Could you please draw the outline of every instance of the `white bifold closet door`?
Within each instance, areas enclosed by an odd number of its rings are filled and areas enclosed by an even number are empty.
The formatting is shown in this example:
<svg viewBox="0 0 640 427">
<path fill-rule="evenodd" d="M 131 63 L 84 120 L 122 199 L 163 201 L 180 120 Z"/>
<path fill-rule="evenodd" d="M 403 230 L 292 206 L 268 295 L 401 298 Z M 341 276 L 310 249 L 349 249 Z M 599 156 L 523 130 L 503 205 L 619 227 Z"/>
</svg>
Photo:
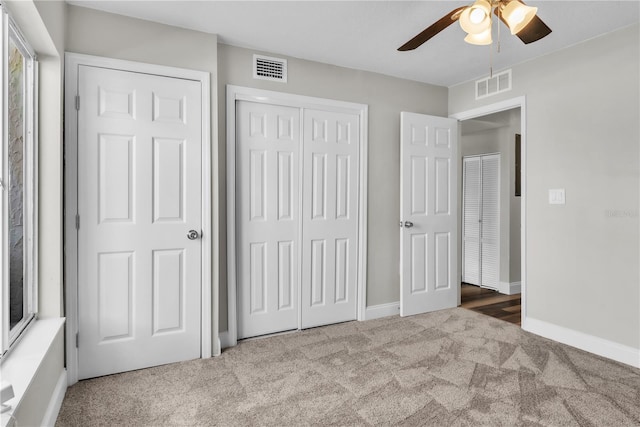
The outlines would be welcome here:
<svg viewBox="0 0 640 427">
<path fill-rule="evenodd" d="M 463 158 L 463 281 L 486 288 L 497 289 L 499 284 L 500 200 L 500 154 L 491 154 L 480 156 L 471 156 Z"/>
<path fill-rule="evenodd" d="M 358 144 L 359 138 L 358 119 L 357 115 L 306 109 L 304 113 L 303 196 L 303 219 L 301 328 L 306 328 L 356 319 L 356 291 L 358 220 Z"/>
<path fill-rule="evenodd" d="M 236 221 L 238 313 L 238 339 L 356 319 L 358 160 L 358 115 L 240 101 L 236 105 L 236 150 L 237 154 L 236 177 Z"/>
</svg>

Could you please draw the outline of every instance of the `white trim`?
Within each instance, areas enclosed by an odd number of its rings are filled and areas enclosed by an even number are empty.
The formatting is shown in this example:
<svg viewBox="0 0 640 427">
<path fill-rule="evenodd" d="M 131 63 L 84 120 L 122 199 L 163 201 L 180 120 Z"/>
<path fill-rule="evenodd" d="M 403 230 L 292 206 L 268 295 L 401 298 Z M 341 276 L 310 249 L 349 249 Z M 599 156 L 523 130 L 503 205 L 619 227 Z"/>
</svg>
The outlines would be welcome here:
<svg viewBox="0 0 640 427">
<path fill-rule="evenodd" d="M 521 324 L 524 326 L 527 314 L 527 303 L 526 292 L 527 274 L 526 251 L 527 223 L 526 219 L 527 185 L 527 119 L 526 96 L 521 96 L 488 105 L 457 113 L 450 114 L 450 117 L 461 121 L 516 108 L 520 108 L 521 126 Z"/>
<path fill-rule="evenodd" d="M 521 282 L 517 281 L 519 282 L 499 282 L 498 289 L 497 289 L 500 293 L 508 295 L 512 295 L 516 294 L 521 293 Z"/>
<path fill-rule="evenodd" d="M 3 96 L 2 113 L 0 120 L 0 131 L 3 145 L 0 149 L 0 180 L 5 190 L 0 197 L 0 212 L 2 212 L 1 230 L 0 263 L 3 267 L 0 279 L 2 286 L 2 302 L 0 306 L 1 329 L 0 338 L 0 355 L 7 356 L 7 352 L 14 348 L 37 314 L 38 250 L 38 146 L 38 66 L 36 55 L 7 9 L 0 7 L 0 30 L 2 34 L 2 44 L 0 53 L 3 59 L 0 71 L 0 85 Z M 25 110 L 23 120 L 23 169 L 24 179 L 22 191 L 23 205 L 23 258 L 22 262 L 24 275 L 23 286 L 23 318 L 11 328 L 9 320 L 10 313 L 9 282 L 9 267 L 10 250 L 5 250 L 4 246 L 9 234 L 9 214 L 5 215 L 5 209 L 8 209 L 10 185 L 8 143 L 9 134 L 8 117 L 8 65 L 9 45 L 10 40 L 24 59 L 23 80 L 23 104 Z"/>
<path fill-rule="evenodd" d="M 32 327 L 27 330 L 19 345 L 14 348 L 7 358 L 2 361 L 2 381 L 12 384 L 15 396 L 5 403 L 11 406 L 10 410 L 3 415 L 12 415 L 17 412 L 27 391 L 31 386 L 43 363 L 50 354 L 58 335 L 62 339 L 61 331 L 65 322 L 65 318 L 49 318 L 51 319 L 38 320 L 34 322 Z"/>
<path fill-rule="evenodd" d="M 399 315 L 400 311 L 400 301 L 397 302 L 382 304 L 366 307 L 365 316 L 365 320 L 369 320 L 381 318 L 386 317 Z"/>
<path fill-rule="evenodd" d="M 238 343 L 232 343 L 231 338 L 231 337 L 228 331 L 224 331 L 219 333 L 220 348 L 222 349 L 234 346 Z"/>
<path fill-rule="evenodd" d="M 211 357 L 213 337 L 218 331 L 212 331 L 212 270 L 211 249 L 212 245 L 218 246 L 219 235 L 212 235 L 212 208 L 211 179 L 212 173 L 211 154 L 210 73 L 186 69 L 72 53 L 65 53 L 65 210 L 64 214 L 65 232 L 65 312 L 67 316 L 66 337 L 66 358 L 68 385 L 74 385 L 78 380 L 78 359 L 74 336 L 78 332 L 77 233 L 75 226 L 78 199 L 77 188 L 77 112 L 75 108 L 75 100 L 78 84 L 78 67 L 81 65 L 114 69 L 197 81 L 201 83 L 202 145 L 202 280 L 201 299 L 202 303 L 201 324 L 201 358 Z"/>
<path fill-rule="evenodd" d="M 605 357 L 640 369 L 640 349 L 631 347 L 581 332 L 529 317 L 523 320 L 522 329 L 535 334 L 603 357 Z"/>
<path fill-rule="evenodd" d="M 65 396 L 67 388 L 67 372 L 63 369 L 59 377 L 51 397 L 41 424 L 42 426 L 53 427 L 55 424 Z"/>
<path fill-rule="evenodd" d="M 227 85 L 226 107 L 227 189 L 227 278 L 228 310 L 228 338 L 220 339 L 223 346 L 225 342 L 232 346 L 237 345 L 236 256 L 236 245 L 235 202 L 236 155 L 235 151 L 236 139 L 235 129 L 236 119 L 236 101 L 243 101 L 286 106 L 303 109 L 308 108 L 323 109 L 332 111 L 349 113 L 358 115 L 360 124 L 359 165 L 360 174 L 358 210 L 359 214 L 358 245 L 357 314 L 356 320 L 365 320 L 366 302 L 367 233 L 368 175 L 368 106 L 363 104 L 285 93 L 231 85 Z"/>
</svg>

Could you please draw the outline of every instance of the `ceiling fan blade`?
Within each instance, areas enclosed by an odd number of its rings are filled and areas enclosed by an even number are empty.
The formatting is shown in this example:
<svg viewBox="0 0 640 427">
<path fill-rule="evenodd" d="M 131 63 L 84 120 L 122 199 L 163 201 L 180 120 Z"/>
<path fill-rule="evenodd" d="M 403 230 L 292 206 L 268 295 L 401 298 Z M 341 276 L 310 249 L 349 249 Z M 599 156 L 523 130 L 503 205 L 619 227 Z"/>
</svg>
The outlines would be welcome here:
<svg viewBox="0 0 640 427">
<path fill-rule="evenodd" d="M 466 9 L 466 6 L 464 6 L 453 10 L 430 26 L 414 37 L 399 48 L 398 51 L 406 51 L 415 49 L 433 37 L 446 28 L 458 19 L 462 10 Z"/>
<path fill-rule="evenodd" d="M 553 31 L 536 15 L 534 15 L 533 19 L 520 31 L 515 35 L 525 44 L 533 43 L 545 37 Z M 508 24 L 496 6 L 494 12 L 508 28 Z M 511 0 L 514 1 L 518 1 L 523 4 L 525 3 L 520 0 Z"/>
<path fill-rule="evenodd" d="M 534 16 L 530 23 L 526 26 L 519 32 L 515 35 L 521 39 L 523 43 L 528 44 L 539 40 L 549 35 L 552 31 L 538 16 Z"/>
</svg>

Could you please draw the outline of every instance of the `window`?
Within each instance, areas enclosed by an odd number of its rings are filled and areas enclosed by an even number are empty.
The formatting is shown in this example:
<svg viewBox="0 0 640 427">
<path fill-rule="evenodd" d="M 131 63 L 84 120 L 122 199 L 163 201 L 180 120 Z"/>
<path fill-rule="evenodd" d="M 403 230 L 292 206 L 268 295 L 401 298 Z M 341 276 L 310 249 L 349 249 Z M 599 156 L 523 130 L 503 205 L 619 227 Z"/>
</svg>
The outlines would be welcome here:
<svg viewBox="0 0 640 427">
<path fill-rule="evenodd" d="M 0 256 L 2 263 L 2 303 L 0 307 L 2 330 L 2 355 L 6 352 L 17 339 L 35 316 L 37 308 L 36 295 L 36 253 L 37 196 L 35 127 L 36 81 L 37 66 L 35 55 L 3 7 L 0 22 L 1 46 L 1 64 L 0 71 L 3 105 L 0 126 L 2 141 L 0 169 L 1 188 L 0 209 L 2 216 Z"/>
</svg>

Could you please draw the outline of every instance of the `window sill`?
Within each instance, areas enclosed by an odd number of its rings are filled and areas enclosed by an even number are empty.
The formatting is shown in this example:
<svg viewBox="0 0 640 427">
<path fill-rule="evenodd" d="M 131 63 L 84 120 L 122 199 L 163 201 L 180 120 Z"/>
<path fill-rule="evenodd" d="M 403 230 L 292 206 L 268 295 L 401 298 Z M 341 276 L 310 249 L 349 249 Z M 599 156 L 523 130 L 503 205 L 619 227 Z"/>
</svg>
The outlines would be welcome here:
<svg viewBox="0 0 640 427">
<path fill-rule="evenodd" d="M 10 383 L 13 387 L 15 397 L 5 403 L 12 407 L 6 412 L 1 414 L 0 427 L 11 426 L 12 415 L 20 405 L 23 397 L 29 388 L 57 335 L 63 327 L 65 321 L 64 317 L 48 319 L 36 320 L 26 332 L 23 338 L 1 363 L 0 369 L 3 382 Z"/>
</svg>

